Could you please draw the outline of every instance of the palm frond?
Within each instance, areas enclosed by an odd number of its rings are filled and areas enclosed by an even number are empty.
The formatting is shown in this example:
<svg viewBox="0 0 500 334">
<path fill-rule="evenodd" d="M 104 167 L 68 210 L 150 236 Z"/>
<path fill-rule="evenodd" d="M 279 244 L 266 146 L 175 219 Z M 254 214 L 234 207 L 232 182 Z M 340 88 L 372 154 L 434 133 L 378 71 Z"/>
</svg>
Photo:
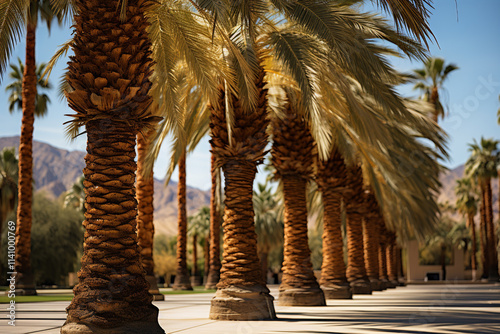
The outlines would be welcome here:
<svg viewBox="0 0 500 334">
<path fill-rule="evenodd" d="M 5 70 L 11 54 L 16 44 L 20 39 L 25 27 L 27 16 L 27 12 L 30 2 L 29 0 L 6 0 L 0 2 L 0 77 L 2 76 Z"/>
<path fill-rule="evenodd" d="M 71 48 L 73 44 L 74 40 L 72 38 L 60 46 L 58 50 L 56 52 L 52 57 L 49 62 L 45 67 L 43 72 L 41 75 L 41 80 L 45 80 L 45 82 L 48 82 L 51 73 L 54 67 L 61 58 L 66 56 L 68 52 Z"/>
</svg>

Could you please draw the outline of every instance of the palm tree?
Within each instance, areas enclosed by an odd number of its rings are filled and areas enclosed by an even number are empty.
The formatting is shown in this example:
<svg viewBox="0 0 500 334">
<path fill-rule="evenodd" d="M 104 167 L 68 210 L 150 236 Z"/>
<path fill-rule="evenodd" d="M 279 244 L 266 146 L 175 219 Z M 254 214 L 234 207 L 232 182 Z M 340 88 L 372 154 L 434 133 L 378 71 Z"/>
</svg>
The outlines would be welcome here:
<svg viewBox="0 0 500 334">
<path fill-rule="evenodd" d="M 153 201 L 154 193 L 154 179 L 152 170 L 148 176 L 145 171 L 146 156 L 151 142 L 151 138 L 155 133 L 152 131 L 147 134 L 138 133 L 137 138 L 137 152 L 138 156 L 137 160 L 136 187 L 136 195 L 138 204 L 137 227 L 138 244 L 140 248 L 141 260 L 146 273 L 146 279 L 150 286 L 149 291 L 153 296 L 154 300 L 164 300 L 164 295 L 160 293 L 154 273 L 153 246 L 154 234 L 154 221 L 153 217 L 154 211 Z"/>
<path fill-rule="evenodd" d="M 372 189 L 365 190 L 365 197 L 367 213 L 363 221 L 364 233 L 364 253 L 367 276 L 370 282 L 371 290 L 374 291 L 382 291 L 383 287 L 379 277 L 379 257 L 378 253 L 380 241 L 380 221 L 382 218 L 378 202 Z"/>
<path fill-rule="evenodd" d="M 84 183 L 85 178 L 82 174 L 82 176 L 78 178 L 76 182 L 72 185 L 71 189 L 64 193 L 64 208 L 73 208 L 80 212 L 85 213 L 85 208 L 84 206 L 85 202 Z"/>
<path fill-rule="evenodd" d="M 398 274 L 399 269 L 397 263 L 397 254 L 396 256 L 397 246 L 396 242 L 397 238 L 396 233 L 392 231 L 388 231 L 386 237 L 387 245 L 386 243 L 387 270 L 388 280 L 391 285 L 395 287 L 399 285 Z"/>
<path fill-rule="evenodd" d="M 354 294 L 372 294 L 371 286 L 367 276 L 364 258 L 363 229 L 363 217 L 365 214 L 363 180 L 361 166 L 354 165 L 347 168 L 347 189 L 345 197 L 347 220 L 346 228 L 347 234 L 348 262 L 346 275 Z"/>
<path fill-rule="evenodd" d="M 323 207 L 324 211 L 323 215 L 323 260 L 321 270 L 321 278 L 319 282 L 326 299 L 352 299 L 352 290 L 346 278 L 346 267 L 344 261 L 343 239 L 341 227 L 342 223 L 341 216 L 341 209 L 342 195 L 345 190 L 346 184 L 346 167 L 343 159 L 337 149 L 334 149 L 327 161 L 318 161 L 316 181 L 322 194 Z"/>
<path fill-rule="evenodd" d="M 16 153 L 15 148 L 4 148 L 0 153 L 0 235 L 2 235 L 2 229 L 6 219 L 15 209 L 17 202 L 17 193 L 18 171 L 18 161 L 16 157 Z"/>
<path fill-rule="evenodd" d="M 498 174 L 497 168 L 500 158 L 497 153 L 497 149 L 498 141 L 491 139 L 487 139 L 481 138 L 481 142 L 477 143 L 474 139 L 474 144 L 469 144 L 469 150 L 472 154 L 466 163 L 466 172 L 468 176 L 476 179 L 481 191 L 481 198 L 485 224 L 482 228 L 486 242 L 484 251 L 486 260 L 488 266 L 483 269 L 483 275 L 491 280 L 495 281 L 499 279 L 498 264 L 498 258 L 495 226 L 493 222 L 492 196 L 491 179 L 496 177 Z"/>
<path fill-rule="evenodd" d="M 447 64 L 445 67 L 445 60 L 441 58 L 429 57 L 424 63 L 424 68 L 420 69 L 414 70 L 414 79 L 416 82 L 414 88 L 423 91 L 423 95 L 422 98 L 433 105 L 434 109 L 432 113 L 432 118 L 437 124 L 439 117 L 443 118 L 445 114 L 444 108 L 440 98 L 440 92 L 443 88 L 444 83 L 451 72 L 459 68 L 453 64 Z"/>
<path fill-rule="evenodd" d="M 39 20 L 45 22 L 50 30 L 52 20 L 57 17 L 58 21 L 62 23 L 62 16 L 55 14 L 49 0 L 27 0 L 20 3 L 6 2 L 0 8 L 0 16 L 3 23 L 1 33 L 4 37 L 1 42 L 0 73 L 3 72 L 11 51 L 21 32 L 26 28 L 26 48 L 25 67 L 13 68 L 15 74 L 21 82 L 21 91 L 18 90 L 17 84 L 9 86 L 15 96 L 10 96 L 11 108 L 17 103 L 13 101 L 21 101 L 23 115 L 22 120 L 19 150 L 19 176 L 17 221 L 16 240 L 17 258 L 16 262 L 17 282 L 17 294 L 36 295 L 36 293 L 31 265 L 31 256 L 32 192 L 32 144 L 34 120 L 35 115 L 42 109 L 46 108 L 48 97 L 37 94 L 37 86 L 43 86 L 40 82 L 40 73 L 37 69 L 35 55 L 36 31 Z"/>
<path fill-rule="evenodd" d="M 381 282 L 382 289 L 395 288 L 394 284 L 389 281 L 388 276 L 387 251 L 387 228 L 383 219 L 378 222 L 379 224 L 379 231 L 380 229 L 379 240 L 378 256 L 379 262 L 379 278 Z"/>
<path fill-rule="evenodd" d="M 463 178 L 458 180 L 455 188 L 455 192 L 457 196 L 456 205 L 459 212 L 466 216 L 467 222 L 467 226 L 471 232 L 472 244 L 471 257 L 472 279 L 474 282 L 476 279 L 477 264 L 476 253 L 476 228 L 474 218 L 477 213 L 477 198 L 475 193 L 473 190 L 473 186 L 470 178 Z"/>
<path fill-rule="evenodd" d="M 260 259 L 262 276 L 265 281 L 267 278 L 269 253 L 274 249 L 282 245 L 283 243 L 283 233 L 282 204 L 274 198 L 277 196 L 267 182 L 264 184 L 259 183 L 257 187 L 257 191 L 254 191 L 253 200 L 253 204 L 255 215 L 255 226 L 257 237 L 258 254 Z"/>
<path fill-rule="evenodd" d="M 103 331 L 164 333 L 158 323 L 158 310 L 152 303 L 153 296 L 148 292 L 149 285 L 146 280 L 137 242 L 136 222 L 137 208 L 135 182 L 137 166 L 135 160 L 136 137 L 139 132 L 147 133 L 158 119 L 154 115 L 153 100 L 149 94 L 152 84 L 150 77 L 152 72 L 151 43 L 148 34 L 149 23 L 145 16 L 146 11 L 155 7 L 149 1 L 138 0 L 122 3 L 122 11 L 117 11 L 120 1 L 97 2 L 75 1 L 74 38 L 71 44 L 74 53 L 69 62 L 66 95 L 70 106 L 75 112 L 69 126 L 69 133 L 75 136 L 80 126 L 85 126 L 87 137 L 87 149 L 84 186 L 86 195 L 85 204 L 86 211 L 84 225 L 86 229 L 81 269 L 79 273 L 79 281 L 74 290 L 74 298 L 67 309 L 68 317 L 60 333 Z"/>
<path fill-rule="evenodd" d="M 36 87 L 34 98 L 35 99 L 33 108 L 29 103 L 23 104 L 27 97 L 24 90 L 26 86 L 27 82 L 24 78 L 27 72 L 27 66 L 26 68 L 18 58 L 19 66 L 12 64 L 10 66 L 12 70 L 9 75 L 14 81 L 6 87 L 6 91 L 10 92 L 9 101 L 9 110 L 11 113 L 18 109 L 23 111 L 22 127 L 21 132 L 21 141 L 19 153 L 19 172 L 20 178 L 18 190 L 18 196 L 19 202 L 17 216 L 16 245 L 17 253 L 16 267 L 18 274 L 17 279 L 20 294 L 31 295 L 36 295 L 36 293 L 31 266 L 31 227 L 32 219 L 31 211 L 32 187 L 33 183 L 32 178 L 32 143 L 33 125 L 34 117 L 43 117 L 47 112 L 47 107 L 50 100 L 48 96 L 40 91 L 44 89 L 51 89 L 51 84 L 41 79 L 42 74 L 45 68 L 45 64 L 41 64 L 35 68 Z"/>
<path fill-rule="evenodd" d="M 199 283 L 202 282 L 197 282 L 199 277 L 198 274 L 197 247 L 199 243 L 203 247 L 204 261 L 205 268 L 204 269 L 204 276 L 206 277 L 208 274 L 208 270 L 209 262 L 208 258 L 209 252 L 209 242 L 210 214 L 210 209 L 207 207 L 202 207 L 197 214 L 188 218 L 188 236 L 192 237 L 193 243 L 193 260 L 192 277 L 192 281 Z"/>
<path fill-rule="evenodd" d="M 276 176 L 280 178 L 283 188 L 285 216 L 284 221 L 284 251 L 283 276 L 278 301 L 280 305 L 294 306 L 326 305 L 324 294 L 315 278 L 310 256 L 310 250 L 308 245 L 307 210 L 306 193 L 307 183 L 313 173 L 313 161 L 315 146 L 308 124 L 301 115 L 297 108 L 300 102 L 288 92 L 288 101 L 281 117 L 274 117 L 272 121 L 273 143 L 271 152 L 273 165 L 276 170 Z"/>
</svg>

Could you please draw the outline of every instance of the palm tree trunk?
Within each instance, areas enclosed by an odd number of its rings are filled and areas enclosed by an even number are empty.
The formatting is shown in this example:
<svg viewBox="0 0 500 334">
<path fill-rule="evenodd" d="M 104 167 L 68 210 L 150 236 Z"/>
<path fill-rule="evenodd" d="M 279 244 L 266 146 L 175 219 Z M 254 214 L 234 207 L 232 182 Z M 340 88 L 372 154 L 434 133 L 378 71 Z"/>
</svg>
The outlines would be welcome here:
<svg viewBox="0 0 500 334">
<path fill-rule="evenodd" d="M 327 187 L 321 187 L 324 211 L 322 243 L 323 243 L 323 259 L 321 273 L 320 285 L 324 292 L 326 299 L 352 299 L 352 292 L 346 277 L 346 269 L 344 261 L 343 240 L 341 227 L 342 223 L 341 218 L 341 197 L 333 188 Z"/>
<path fill-rule="evenodd" d="M 477 251 L 476 238 L 476 230 L 475 226 L 474 217 L 473 215 L 469 213 L 468 216 L 468 224 L 469 228 L 471 231 L 471 241 L 472 245 L 471 250 L 471 262 L 472 276 L 472 280 L 474 281 L 476 280 L 477 270 L 477 262 L 476 255 Z"/>
<path fill-rule="evenodd" d="M 19 175 L 18 198 L 17 221 L 15 247 L 16 245 L 16 256 L 15 271 L 17 272 L 16 283 L 16 294 L 21 295 L 37 295 L 34 278 L 31 265 L 31 239 L 32 217 L 32 197 L 33 193 L 32 182 L 32 170 L 33 166 L 32 151 L 32 147 L 34 124 L 34 118 L 37 90 L 36 62 L 35 57 L 36 26 L 29 23 L 27 24 L 25 68 L 22 83 L 22 109 L 23 113 L 22 120 L 19 150 Z"/>
<path fill-rule="evenodd" d="M 487 224 L 487 232 L 489 255 L 489 265 L 488 274 L 489 280 L 494 281 L 498 281 L 500 277 L 499 275 L 498 258 L 497 246 L 495 226 L 493 220 L 493 205 L 492 196 L 491 179 L 487 179 L 485 186 L 485 196 Z"/>
<path fill-rule="evenodd" d="M 489 246 L 487 228 L 488 224 L 487 223 L 486 209 L 485 194 L 485 190 L 484 183 L 481 183 L 481 190 L 480 213 L 480 234 L 481 242 L 482 262 L 483 272 L 480 278 L 487 279 L 489 275 Z"/>
<path fill-rule="evenodd" d="M 363 230 L 362 221 L 363 223 L 364 196 L 363 183 L 361 167 L 357 166 L 352 166 L 348 168 L 348 180 L 349 190 L 346 197 L 346 207 L 347 221 L 346 225 L 347 235 L 348 263 L 346 274 L 348 281 L 351 286 L 353 294 L 371 294 L 371 288 L 366 271 L 364 257 Z"/>
<path fill-rule="evenodd" d="M 212 151 L 211 158 L 211 187 L 210 210 L 210 266 L 207 281 L 205 287 L 207 289 L 215 289 L 220 277 L 220 270 L 221 266 L 220 257 L 220 232 L 221 218 L 217 203 L 217 170 L 215 154 Z"/>
<path fill-rule="evenodd" d="M 217 320 L 242 320 L 271 319 L 276 317 L 273 304 L 273 300 L 263 280 L 257 250 L 257 239 L 254 223 L 254 213 L 252 205 L 253 187 L 253 182 L 257 170 L 255 165 L 247 162 L 234 161 L 223 166 L 225 181 L 225 210 L 223 226 L 223 256 L 220 280 L 217 286 L 218 289 L 211 305 L 210 318 Z"/>
<path fill-rule="evenodd" d="M 137 239 L 136 225 L 137 205 L 134 186 L 136 169 L 135 156 L 135 141 L 136 137 L 134 129 L 123 123 L 115 122 L 104 136 L 99 121 L 91 121 L 86 124 L 87 142 L 86 168 L 84 170 L 85 179 L 84 183 L 86 196 L 85 203 L 86 211 L 83 225 L 86 230 L 84 241 L 84 252 L 81 262 L 81 269 L 78 274 L 79 282 L 74 289 L 74 298 L 67 309 L 68 315 L 67 320 L 60 333 L 64 334 L 75 333 L 133 332 L 138 331 L 150 333 L 164 333 L 157 322 L 158 310 L 151 302 L 153 298 L 148 291 L 149 286 L 145 278 L 145 273 L 141 263 Z"/>
<path fill-rule="evenodd" d="M 263 69 L 262 68 L 255 81 L 258 94 L 257 104 L 252 111 L 244 109 L 236 95 L 231 96 L 232 108 L 234 119 L 231 133 L 228 133 L 228 128 L 226 120 L 225 95 L 221 94 L 218 105 L 213 108 L 211 114 L 211 130 L 213 150 L 216 155 L 216 165 L 222 167 L 225 179 L 225 210 L 223 226 L 223 258 L 217 292 L 211 303 L 210 318 L 222 320 L 248 320 L 271 319 L 276 318 L 272 296 L 262 279 L 257 251 L 257 237 L 255 232 L 253 202 L 253 184 L 257 170 L 257 165 L 263 162 L 268 137 L 266 130 L 269 123 L 267 116 L 267 90 L 265 86 Z"/>
<path fill-rule="evenodd" d="M 395 251 L 396 255 L 397 273 L 397 280 L 399 284 L 399 286 L 404 286 L 406 285 L 404 277 L 405 277 L 403 269 L 402 254 L 402 248 L 398 246 L 396 246 L 396 250 Z"/>
<path fill-rule="evenodd" d="M 388 281 L 387 258 L 386 254 L 387 252 L 387 230 L 385 226 L 385 223 L 382 218 L 379 222 L 379 227 L 380 231 L 379 240 L 378 259 L 379 257 L 379 277 L 383 289 L 391 288 L 395 287 Z"/>
<path fill-rule="evenodd" d="M 438 88 L 435 86 L 433 86 L 431 91 L 430 102 L 434 107 L 434 111 L 432 115 L 432 119 L 437 125 L 438 121 L 439 114 L 438 107 L 439 95 Z"/>
<path fill-rule="evenodd" d="M 394 232 L 388 232 L 388 240 L 386 249 L 387 265 L 388 279 L 391 284 L 395 286 L 399 286 L 398 277 L 398 271 L 396 255 L 396 236 Z"/>
<path fill-rule="evenodd" d="M 378 225 L 374 220 L 368 218 L 363 220 L 363 228 L 364 253 L 366 269 L 367 275 L 370 282 L 371 290 L 374 291 L 382 291 L 382 287 L 381 283 L 379 279 L 379 261 L 378 256 L 379 238 L 379 233 L 380 233 Z M 370 217 L 371 215 L 366 216 Z"/>
<path fill-rule="evenodd" d="M 176 259 L 177 263 L 175 280 L 172 288 L 175 290 L 193 290 L 190 281 L 190 277 L 187 266 L 187 220 L 186 197 L 186 155 L 184 152 L 180 158 L 178 164 L 179 181 L 178 184 L 178 225 L 177 244 Z"/>
<path fill-rule="evenodd" d="M 203 254 L 204 254 L 204 276 L 203 278 L 205 283 L 207 280 L 208 275 L 210 268 L 210 256 L 209 251 L 210 253 L 210 247 L 209 236 L 206 236 L 205 239 Z"/>
<path fill-rule="evenodd" d="M 137 224 L 138 242 L 141 254 L 141 261 L 146 273 L 146 279 L 150 285 L 149 291 L 153 296 L 155 300 L 164 300 L 164 295 L 159 292 L 156 279 L 154 272 L 153 249 L 154 233 L 154 225 L 153 220 L 154 208 L 153 204 L 154 188 L 153 170 L 148 177 L 144 176 L 144 166 L 149 143 L 148 139 L 151 134 L 146 139 L 141 133 L 137 137 L 137 150 L 138 154 L 137 169 L 137 178 L 136 185 L 138 208 Z"/>
<path fill-rule="evenodd" d="M 293 175 L 281 175 L 284 190 L 284 205 L 285 209 L 284 228 L 284 250 L 283 275 L 282 282 L 279 289 L 279 305 L 288 306 L 317 306 L 326 305 L 324 295 L 316 280 L 310 258 L 310 250 L 308 244 L 308 240 L 306 190 L 307 180 L 299 176 Z"/>
</svg>

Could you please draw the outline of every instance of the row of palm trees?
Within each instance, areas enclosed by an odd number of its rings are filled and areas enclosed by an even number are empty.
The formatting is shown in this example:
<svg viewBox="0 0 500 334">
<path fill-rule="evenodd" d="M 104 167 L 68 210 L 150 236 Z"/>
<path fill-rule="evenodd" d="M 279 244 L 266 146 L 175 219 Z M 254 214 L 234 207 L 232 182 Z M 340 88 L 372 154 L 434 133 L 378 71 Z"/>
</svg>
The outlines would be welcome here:
<svg viewBox="0 0 500 334">
<path fill-rule="evenodd" d="M 66 81 L 66 98 L 74 112 L 68 132 L 74 136 L 85 125 L 87 148 L 85 175 L 85 236 L 82 268 L 62 333 L 96 332 L 111 328 L 117 332 L 145 331 L 149 333 L 162 333 L 142 262 L 151 254 L 144 239 L 152 237 L 152 225 L 136 218 L 141 201 L 150 201 L 144 192 L 136 192 L 136 138 L 143 136 L 153 156 L 167 133 L 174 133 L 183 150 L 178 151 L 180 168 L 187 152 L 185 106 L 198 88 L 209 114 L 214 167 L 224 171 L 223 254 L 217 290 L 209 313 L 212 319 L 267 319 L 275 317 L 274 306 L 260 269 L 252 197 L 257 165 L 262 163 L 268 141 L 268 124 L 273 128 L 273 163 L 283 184 L 285 209 L 285 276 L 279 299 L 292 305 L 303 303 L 324 303 L 323 293 L 315 279 L 308 259 L 305 185 L 312 172 L 312 160 L 327 161 L 338 152 L 346 166 L 347 189 L 339 191 L 346 212 L 349 255 L 346 277 L 353 287 L 363 288 L 366 281 L 365 265 L 355 261 L 363 258 L 362 226 L 370 223 L 361 208 L 365 200 L 365 187 L 370 186 L 380 208 L 379 212 L 389 229 L 418 234 L 432 227 L 437 210 L 432 193 L 437 190 L 438 157 L 444 154 L 443 133 L 420 112 L 428 108 L 423 104 L 402 99 L 395 93 L 394 86 L 405 81 L 385 61 L 384 56 L 399 53 L 391 48 L 374 44 L 373 39 L 386 40 L 408 56 L 421 59 L 426 55 L 419 43 L 394 30 L 381 19 L 357 12 L 347 5 L 317 1 L 246 1 L 237 3 L 196 1 L 190 3 L 145 0 L 111 1 L 52 0 L 56 14 L 73 15 L 74 37 L 67 46 L 72 48 Z M 393 14 L 395 21 L 419 40 L 426 42 L 432 34 L 426 20 L 428 16 L 427 2 L 419 0 L 379 0 L 382 7 Z M 23 25 L 27 26 L 30 47 L 34 45 L 34 26 L 27 14 L 31 4 L 40 2 L 24 0 L 0 7 L 0 16 L 7 27 L 1 50 L 0 65 L 4 66 L 11 48 Z M 24 197 L 28 189 L 23 175 L 29 175 L 29 148 L 20 145 L 20 182 L 17 236 L 29 236 L 30 201 Z M 31 70 L 34 66 L 34 50 L 28 49 L 23 87 L 23 112 L 23 129 L 32 129 L 32 117 L 28 108 L 34 104 L 36 79 Z M 188 68 L 195 84 L 182 95 L 183 80 L 179 80 L 179 68 Z M 16 265 L 19 272 L 29 278 L 29 254 L 20 254 Z M 379 247 L 381 257 L 397 258 L 391 234 L 385 248 Z M 421 143 L 417 138 L 428 138 L 434 143 L 437 153 Z M 164 120 L 156 138 L 149 135 L 162 116 Z M 396 265 L 389 260 L 387 275 L 394 277 Z M 185 232 L 180 228 L 179 247 L 185 240 Z M 184 265 L 181 246 L 179 248 L 180 271 Z M 293 126 L 287 138 L 287 116 Z M 411 177 L 400 172 L 402 166 L 407 167 Z M 21 139 L 31 141 L 31 136 L 22 132 Z M 184 212 L 180 210 L 179 222 L 185 222 Z M 375 275 L 374 265 L 370 264 L 370 275 Z M 219 244 L 211 240 L 211 248 Z"/>
<path fill-rule="evenodd" d="M 498 245 L 497 228 L 494 222 L 492 197 L 492 180 L 498 177 L 498 170 L 500 166 L 500 150 L 498 149 L 499 141 L 492 139 L 481 138 L 480 142 L 475 141 L 469 145 L 470 157 L 466 163 L 465 174 L 463 178 L 457 181 L 455 192 L 457 196 L 456 207 L 466 218 L 467 226 L 471 230 L 472 245 L 472 256 L 471 264 L 474 275 L 474 279 L 476 279 L 477 262 L 476 255 L 476 229 L 475 216 L 479 211 L 479 236 L 481 251 L 481 262 L 483 271 L 480 277 L 494 281 L 498 281 L 499 277 L 497 243 Z"/>
</svg>

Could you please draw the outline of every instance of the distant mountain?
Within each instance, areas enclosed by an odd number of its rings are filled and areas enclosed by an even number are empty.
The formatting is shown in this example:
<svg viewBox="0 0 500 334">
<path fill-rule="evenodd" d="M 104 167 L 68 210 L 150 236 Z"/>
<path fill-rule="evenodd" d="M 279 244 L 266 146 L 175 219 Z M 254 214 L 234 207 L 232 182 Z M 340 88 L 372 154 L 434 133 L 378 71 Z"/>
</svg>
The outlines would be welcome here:
<svg viewBox="0 0 500 334">
<path fill-rule="evenodd" d="M 455 192 L 456 180 L 462 178 L 464 174 L 465 166 L 461 165 L 444 173 L 440 176 L 440 180 L 442 184 L 442 189 L 438 199 L 439 202 L 444 202 L 448 201 L 450 204 L 454 205 L 456 200 Z M 498 200 L 499 192 L 498 194 L 499 186 L 498 179 L 492 179 L 493 204 L 493 208 L 497 215 L 499 211 L 498 204 Z"/>
<path fill-rule="evenodd" d="M 37 192 L 44 192 L 46 196 L 53 199 L 57 198 L 64 192 L 71 187 L 81 174 L 85 165 L 84 158 L 86 153 L 81 151 L 69 151 L 57 148 L 46 143 L 35 141 L 33 143 L 33 172 L 35 183 L 35 188 Z M 166 188 L 163 181 L 155 179 L 155 195 L 154 199 L 155 215 L 155 227 L 158 234 L 175 235 L 177 230 L 177 183 L 172 180 Z M 210 199 L 210 192 L 187 186 L 187 203 L 188 215 L 194 213 L 203 206 L 209 205 Z M 18 147 L 19 143 L 19 136 L 13 137 L 0 137 L 0 150 L 6 147 Z"/>
</svg>

